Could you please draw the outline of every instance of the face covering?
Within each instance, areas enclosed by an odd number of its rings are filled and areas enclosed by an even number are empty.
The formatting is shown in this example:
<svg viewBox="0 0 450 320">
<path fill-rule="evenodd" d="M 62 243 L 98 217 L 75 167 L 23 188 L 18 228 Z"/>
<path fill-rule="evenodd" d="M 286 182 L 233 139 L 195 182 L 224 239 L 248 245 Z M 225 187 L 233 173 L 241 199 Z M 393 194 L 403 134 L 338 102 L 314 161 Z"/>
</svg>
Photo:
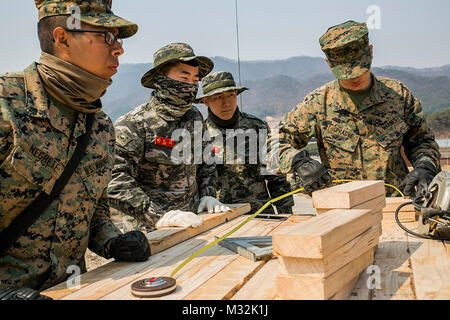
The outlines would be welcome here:
<svg viewBox="0 0 450 320">
<path fill-rule="evenodd" d="M 219 127 L 225 129 L 229 129 L 234 128 L 237 123 L 238 123 L 240 114 L 239 108 L 236 108 L 236 110 L 232 117 L 228 120 L 224 120 L 218 117 L 212 112 L 210 108 L 208 108 L 208 118 Z"/>
<path fill-rule="evenodd" d="M 164 104 L 164 109 L 175 118 L 182 117 L 192 106 L 197 94 L 198 89 L 198 85 L 190 84 L 171 79 L 162 75 L 155 75 L 155 85 L 156 89 L 152 93 L 160 102 Z"/>
<path fill-rule="evenodd" d="M 99 99 L 105 94 L 107 87 L 113 82 L 110 80 L 106 80 L 90 73 L 72 64 L 47 53 L 42 53 L 40 59 L 40 63 L 37 67 L 38 72 L 43 82 L 44 88 L 56 99 L 62 103 L 80 112 L 87 113 L 94 113 L 100 111 L 102 107 L 101 103 Z"/>
</svg>

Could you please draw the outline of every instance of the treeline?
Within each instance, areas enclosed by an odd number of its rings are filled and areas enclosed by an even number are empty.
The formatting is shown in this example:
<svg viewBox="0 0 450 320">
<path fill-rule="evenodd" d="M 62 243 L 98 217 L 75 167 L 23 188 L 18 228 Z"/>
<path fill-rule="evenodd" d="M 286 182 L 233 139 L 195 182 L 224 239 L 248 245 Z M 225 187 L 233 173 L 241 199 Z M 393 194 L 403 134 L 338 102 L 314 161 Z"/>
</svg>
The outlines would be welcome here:
<svg viewBox="0 0 450 320">
<path fill-rule="evenodd" d="M 441 139 L 450 137 L 450 109 L 426 115 L 428 125 L 433 131 L 436 137 Z"/>
</svg>

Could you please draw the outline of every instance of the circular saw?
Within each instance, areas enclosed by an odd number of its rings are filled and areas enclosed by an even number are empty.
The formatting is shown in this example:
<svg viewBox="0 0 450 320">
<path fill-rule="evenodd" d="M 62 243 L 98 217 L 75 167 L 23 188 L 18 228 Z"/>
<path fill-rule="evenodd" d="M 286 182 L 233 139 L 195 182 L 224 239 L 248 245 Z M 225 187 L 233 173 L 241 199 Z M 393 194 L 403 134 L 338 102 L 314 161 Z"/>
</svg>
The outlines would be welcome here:
<svg viewBox="0 0 450 320">
<path fill-rule="evenodd" d="M 417 231 L 421 234 L 425 235 L 441 237 L 443 233 L 448 237 L 450 233 L 450 171 L 442 171 L 434 178 L 428 188 L 428 191 L 424 198 L 423 204 L 420 206 L 415 206 L 420 208 Z"/>
</svg>

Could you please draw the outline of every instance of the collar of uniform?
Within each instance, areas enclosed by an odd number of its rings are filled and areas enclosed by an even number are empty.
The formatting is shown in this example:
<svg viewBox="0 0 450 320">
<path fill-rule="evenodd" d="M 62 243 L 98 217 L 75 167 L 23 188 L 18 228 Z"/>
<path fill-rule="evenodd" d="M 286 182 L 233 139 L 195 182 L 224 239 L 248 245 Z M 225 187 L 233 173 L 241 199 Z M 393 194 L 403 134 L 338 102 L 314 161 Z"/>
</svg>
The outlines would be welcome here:
<svg viewBox="0 0 450 320">
<path fill-rule="evenodd" d="M 48 110 L 51 102 L 45 91 L 43 87 L 42 82 L 36 67 L 36 62 L 34 62 L 24 70 L 24 75 L 26 98 L 26 103 L 28 110 L 30 110 L 32 116 L 37 117 L 44 118 L 48 117 Z"/>
<path fill-rule="evenodd" d="M 337 111 L 344 110 L 354 114 L 357 114 L 373 106 L 381 103 L 385 101 L 384 96 L 384 87 L 381 82 L 377 79 L 375 75 L 371 74 L 373 83 L 372 89 L 370 93 L 363 102 L 360 108 L 355 104 L 351 98 L 348 93 L 341 89 L 341 86 L 338 80 L 335 81 L 335 90 L 336 97 L 334 103 L 334 110 Z"/>
<path fill-rule="evenodd" d="M 69 137 L 70 135 L 70 129 L 68 125 L 68 121 L 65 122 L 60 111 L 51 101 L 43 87 L 41 79 L 37 70 L 36 63 L 34 62 L 24 70 L 24 75 L 27 109 L 30 110 L 32 116 L 40 118 L 48 118 L 52 126 Z M 74 131 L 74 138 L 76 139 L 85 132 L 85 114 L 78 113 L 77 126 L 76 124 Z M 79 121 L 81 116 L 84 121 Z"/>
</svg>

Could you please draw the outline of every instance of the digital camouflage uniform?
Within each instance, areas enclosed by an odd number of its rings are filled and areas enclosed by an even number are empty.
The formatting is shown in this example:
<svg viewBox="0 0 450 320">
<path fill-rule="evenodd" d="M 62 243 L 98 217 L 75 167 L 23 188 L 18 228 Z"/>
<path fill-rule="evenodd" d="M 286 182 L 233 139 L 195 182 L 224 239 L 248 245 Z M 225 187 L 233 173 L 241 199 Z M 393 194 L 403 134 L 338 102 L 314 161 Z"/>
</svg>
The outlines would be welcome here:
<svg viewBox="0 0 450 320">
<path fill-rule="evenodd" d="M 129 217 L 125 218 L 136 228 L 140 229 L 145 228 L 149 231 L 153 230 L 156 223 L 163 214 L 171 210 L 178 210 L 196 212 L 199 204 L 199 199 L 204 196 L 216 196 L 217 174 L 213 165 L 204 165 L 201 161 L 194 161 L 194 155 L 201 155 L 203 144 L 201 140 L 204 131 L 203 118 L 198 109 L 191 104 L 183 105 L 184 97 L 173 98 L 169 104 L 163 97 L 170 96 L 176 84 L 189 86 L 158 75 L 157 69 L 166 64 L 165 61 L 179 61 L 180 57 L 191 59 L 195 56 L 191 47 L 185 44 L 171 44 L 155 52 L 155 67 L 144 75 L 142 82 L 144 86 L 155 88 L 149 102 L 140 106 L 119 118 L 115 123 L 116 135 L 116 155 L 112 180 L 109 185 L 108 190 L 110 205 Z M 172 156 L 172 152 L 177 150 L 190 140 L 191 157 L 179 163 Z M 172 140 L 174 132 L 184 130 L 191 137 L 177 141 Z M 200 136 L 199 144 L 200 150 L 194 151 L 194 138 Z M 213 67 L 213 63 L 208 59 L 209 66 L 202 72 L 209 72 Z M 160 93 L 163 88 L 165 94 Z M 200 76 L 204 75 L 200 70 Z"/>
<path fill-rule="evenodd" d="M 67 268 L 72 265 L 79 266 L 82 272 L 86 271 L 84 257 L 87 248 L 100 255 L 105 256 L 104 247 L 108 240 L 121 233 L 111 221 L 107 199 L 106 188 L 111 176 L 114 151 L 114 129 L 111 121 L 105 113 L 100 111 L 95 114 L 91 136 L 85 154 L 78 167 L 57 199 L 39 217 L 0 259 L 0 286 L 17 285 L 42 290 L 62 282 L 68 277 Z M 77 145 L 76 138 L 85 132 L 86 114 L 79 112 L 72 139 L 68 120 L 53 103 L 45 91 L 35 62 L 22 72 L 0 75 L 0 231 L 4 230 L 41 192 L 50 193 L 55 182 L 63 172 Z M 43 1 L 35 1 L 40 9 L 40 18 L 45 17 L 48 9 Z M 116 17 L 108 14 L 103 16 L 103 21 L 113 24 Z M 68 6 L 74 3 L 65 2 Z M 128 23 L 133 29 L 135 25 Z"/>
<path fill-rule="evenodd" d="M 326 84 L 308 95 L 281 121 L 279 129 L 279 146 L 280 168 L 282 172 L 290 172 L 293 158 L 314 136 L 317 140 L 321 161 L 333 179 L 382 180 L 397 187 L 409 172 L 401 153 L 402 146 L 408 159 L 414 164 L 421 159 L 427 159 L 439 168 L 439 149 L 422 113 L 422 105 L 404 84 L 395 80 L 372 75 L 372 90 L 359 107 L 353 101 L 337 80 Z M 331 28 L 320 38 L 320 44 L 330 62 L 330 66 L 337 79 L 349 79 L 357 77 L 370 70 L 371 57 L 368 42 L 368 33 L 366 25 L 350 21 Z M 386 188 L 388 195 L 395 194 L 392 189 Z"/>
<path fill-rule="evenodd" d="M 250 153 L 249 138 L 238 138 L 239 135 L 245 135 L 246 130 L 254 130 L 257 134 L 254 144 L 261 148 L 261 142 L 266 143 L 270 128 L 266 122 L 256 117 L 237 110 L 238 118 L 232 129 L 235 133 L 237 138 L 232 138 L 234 147 L 232 160 L 237 163 L 230 165 L 227 161 L 227 129 L 213 120 L 209 109 L 210 115 L 205 122 L 216 156 L 221 157 L 223 164 L 216 164 L 219 179 L 218 184 L 218 199 L 223 203 L 250 203 L 254 213 L 268 201 L 291 191 L 290 185 L 286 179 L 286 175 L 269 175 L 264 171 L 265 165 L 261 161 L 258 150 L 252 154 L 254 159 L 253 164 L 249 160 Z M 231 73 L 227 72 L 214 72 L 203 79 L 203 95 L 198 98 L 196 102 L 200 102 L 202 98 L 229 91 L 236 90 L 238 94 L 248 89 L 243 87 L 237 87 Z M 275 203 L 278 213 L 291 214 L 294 203 L 292 195 Z M 238 158 L 239 142 L 244 143 L 245 157 L 242 164 L 237 164 Z M 270 205 L 263 213 L 271 215 L 275 212 Z M 217 136 L 221 137 L 218 141 Z"/>
</svg>

